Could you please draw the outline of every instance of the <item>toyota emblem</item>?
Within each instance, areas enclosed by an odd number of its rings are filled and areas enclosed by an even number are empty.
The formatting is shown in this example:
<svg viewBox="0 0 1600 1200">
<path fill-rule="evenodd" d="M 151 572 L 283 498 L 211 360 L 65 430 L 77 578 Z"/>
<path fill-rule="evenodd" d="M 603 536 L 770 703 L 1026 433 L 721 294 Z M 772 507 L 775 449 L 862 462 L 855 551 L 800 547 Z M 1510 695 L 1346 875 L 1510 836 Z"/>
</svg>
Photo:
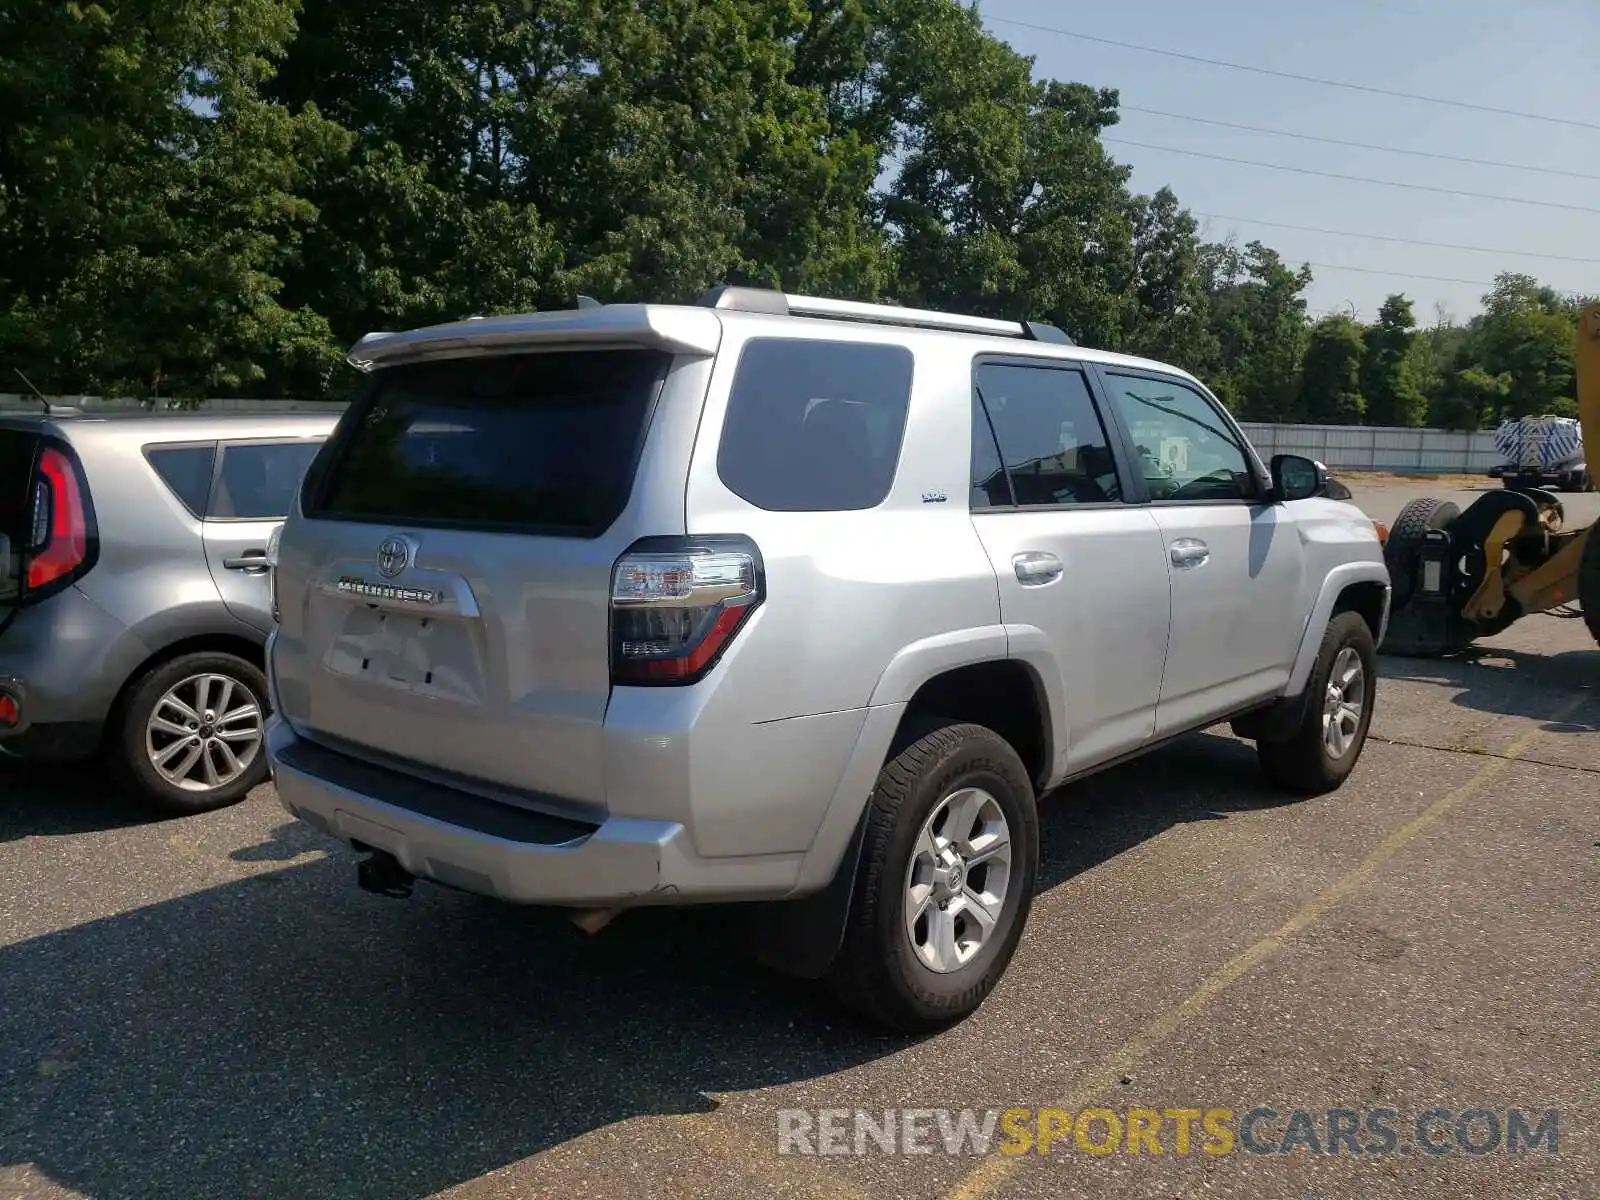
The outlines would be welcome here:
<svg viewBox="0 0 1600 1200">
<path fill-rule="evenodd" d="M 379 572 L 386 578 L 395 578 L 408 566 L 409 548 L 404 540 L 398 537 L 390 537 L 380 544 L 377 553 L 377 564 Z"/>
</svg>

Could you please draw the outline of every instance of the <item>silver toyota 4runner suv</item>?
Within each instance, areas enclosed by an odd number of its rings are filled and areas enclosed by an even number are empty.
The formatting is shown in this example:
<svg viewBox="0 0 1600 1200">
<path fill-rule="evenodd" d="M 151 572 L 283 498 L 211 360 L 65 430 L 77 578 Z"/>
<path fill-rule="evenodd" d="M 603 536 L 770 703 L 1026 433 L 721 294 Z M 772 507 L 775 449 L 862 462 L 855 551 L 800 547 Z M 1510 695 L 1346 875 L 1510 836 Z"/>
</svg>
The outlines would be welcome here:
<svg viewBox="0 0 1600 1200">
<path fill-rule="evenodd" d="M 764 958 L 803 977 L 823 977 L 870 1018 L 900 1029 L 935 1028 L 976 1009 L 1008 965 L 1031 907 L 1039 850 L 1036 796 L 1189 731 L 1230 719 L 1273 781 L 1302 794 L 1335 789 L 1355 765 L 1368 730 L 1390 591 L 1376 525 L 1353 506 L 1326 498 L 1320 465 L 1287 455 L 1265 469 L 1228 413 L 1193 376 L 1157 363 L 1078 347 L 1052 327 L 721 287 L 697 306 L 603 305 L 366 336 L 350 356 L 372 379 L 313 465 L 276 548 L 268 742 L 283 806 L 367 854 L 358 876 L 367 889 L 404 896 L 416 877 L 514 902 L 570 907 L 590 930 L 629 906 L 752 901 Z"/>
</svg>

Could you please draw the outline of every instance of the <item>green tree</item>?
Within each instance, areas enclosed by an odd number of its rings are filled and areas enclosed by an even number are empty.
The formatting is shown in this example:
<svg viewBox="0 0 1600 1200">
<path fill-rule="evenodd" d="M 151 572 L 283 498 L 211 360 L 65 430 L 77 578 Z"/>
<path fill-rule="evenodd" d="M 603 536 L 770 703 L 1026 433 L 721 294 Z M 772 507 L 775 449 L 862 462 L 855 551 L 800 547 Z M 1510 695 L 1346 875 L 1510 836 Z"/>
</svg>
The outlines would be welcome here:
<svg viewBox="0 0 1600 1200">
<path fill-rule="evenodd" d="M 887 179 L 879 197 L 884 224 L 897 260 L 896 294 L 906 303 L 1016 318 L 1025 316 L 1059 323 L 1082 342 L 1117 345 L 1131 298 L 1133 268 L 1126 168 L 1112 161 L 1098 134 L 1116 120 L 1116 93 L 1033 78 L 1033 62 L 985 33 L 977 13 L 949 0 L 884 0 L 868 8 L 878 27 L 872 44 L 877 61 L 864 82 L 873 99 L 863 125 L 877 137 Z"/>
<path fill-rule="evenodd" d="M 1492 376 L 1480 369 L 1470 367 L 1457 372 L 1448 380 L 1430 410 L 1430 423 L 1438 427 L 1459 430 L 1478 430 L 1488 423 L 1497 423 L 1497 413 L 1502 412 L 1512 379 L 1506 372 Z"/>
<path fill-rule="evenodd" d="M 1415 321 L 1410 301 L 1402 295 L 1392 294 L 1381 305 L 1377 323 L 1365 332 L 1365 353 L 1361 375 L 1362 390 L 1367 402 L 1367 418 L 1375 426 L 1421 426 L 1426 416 L 1426 398 L 1415 376 L 1414 344 L 1416 340 Z"/>
<path fill-rule="evenodd" d="M 360 138 L 353 167 L 320 176 L 314 193 L 325 215 L 295 286 L 297 296 L 336 296 L 337 326 L 347 340 L 370 328 L 569 303 L 575 291 L 610 299 L 688 300 L 721 278 L 743 278 L 798 289 L 876 296 L 891 271 L 885 241 L 870 208 L 877 151 L 851 126 L 862 116 L 837 103 L 846 72 L 859 68 L 864 16 L 855 4 L 717 0 L 606 4 L 596 0 L 387 0 L 365 7 L 310 0 L 301 33 L 274 87 L 285 103 L 313 103 L 343 120 Z"/>
<path fill-rule="evenodd" d="M 1254 240 L 1241 251 L 1227 245 L 1206 245 L 1200 256 L 1201 277 L 1208 296 L 1208 317 L 1211 334 L 1217 339 L 1217 360 L 1210 382 L 1224 402 L 1246 420 L 1285 421 L 1295 418 L 1300 368 L 1308 337 L 1304 291 L 1312 279 L 1308 266 L 1291 272 L 1276 252 Z"/>
<path fill-rule="evenodd" d="M 1130 351 L 1173 363 L 1199 375 L 1207 374 L 1216 363 L 1220 346 L 1208 323 L 1208 298 L 1200 270 L 1201 247 L 1195 221 L 1170 189 L 1162 188 L 1151 197 L 1133 197 L 1130 204 L 1133 232 L 1135 304 L 1125 309 L 1122 345 Z"/>
<path fill-rule="evenodd" d="M 281 279 L 298 261 L 303 234 L 318 216 L 301 191 L 309 172 L 343 155 L 345 134 L 312 108 L 291 109 L 263 100 L 259 89 L 295 31 L 293 0 L 193 0 L 178 6 L 161 0 L 132 0 L 112 6 L 17 0 L 0 19 L 0 315 L 0 358 L 22 365 L 44 389 L 195 395 L 247 389 L 318 391 L 337 357 L 325 314 L 315 304 L 285 305 Z"/>
<path fill-rule="evenodd" d="M 1456 365 L 1462 369 L 1477 367 L 1491 376 L 1508 376 L 1506 393 L 1484 417 L 1491 422 L 1527 415 L 1576 415 L 1574 345 L 1578 304 L 1574 298 L 1564 297 L 1526 275 L 1503 273 L 1497 275 L 1494 289 L 1483 298 L 1485 313 L 1471 321 Z"/>
<path fill-rule="evenodd" d="M 1360 424 L 1365 416 L 1366 402 L 1361 390 L 1361 371 L 1365 348 L 1362 329 L 1348 317 L 1340 314 L 1325 318 L 1311 327 L 1302 367 L 1298 403 L 1298 415 L 1305 421 L 1330 424 Z"/>
</svg>

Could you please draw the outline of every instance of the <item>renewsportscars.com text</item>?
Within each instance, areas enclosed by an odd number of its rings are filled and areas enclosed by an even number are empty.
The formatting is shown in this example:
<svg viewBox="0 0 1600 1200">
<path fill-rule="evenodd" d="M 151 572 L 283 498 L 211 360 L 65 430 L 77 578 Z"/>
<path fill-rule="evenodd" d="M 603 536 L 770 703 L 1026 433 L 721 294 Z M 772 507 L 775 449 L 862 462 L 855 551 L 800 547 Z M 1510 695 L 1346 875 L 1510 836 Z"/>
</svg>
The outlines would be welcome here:
<svg viewBox="0 0 1600 1200">
<path fill-rule="evenodd" d="M 779 1154 L 822 1155 L 959 1155 L 1080 1153 L 1090 1155 L 1224 1155 L 1243 1153 L 1264 1156 L 1307 1154 L 1377 1158 L 1394 1154 L 1451 1155 L 1559 1153 L 1560 1110 L 1480 1107 L 1433 1107 L 1410 1113 L 1391 1107 L 1310 1109 L 1257 1106 L 1242 1111 L 1224 1107 L 983 1109 L 914 1108 L 875 1110 L 836 1108 L 779 1110 L 776 1117 Z"/>
</svg>

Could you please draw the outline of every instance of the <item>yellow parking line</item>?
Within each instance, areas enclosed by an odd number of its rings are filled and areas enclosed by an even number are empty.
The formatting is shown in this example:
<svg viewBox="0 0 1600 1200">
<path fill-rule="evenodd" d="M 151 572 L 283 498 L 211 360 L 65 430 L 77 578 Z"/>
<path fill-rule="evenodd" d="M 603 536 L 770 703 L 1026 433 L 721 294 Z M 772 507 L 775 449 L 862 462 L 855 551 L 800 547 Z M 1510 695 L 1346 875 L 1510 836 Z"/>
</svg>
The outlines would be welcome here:
<svg viewBox="0 0 1600 1200">
<path fill-rule="evenodd" d="M 1190 995 L 1152 1020 L 1107 1059 L 1080 1080 L 1071 1093 L 1053 1106 L 1068 1110 L 1079 1109 L 1117 1083 L 1130 1069 L 1199 1013 L 1234 982 L 1278 953 L 1293 937 L 1305 930 L 1341 901 L 1372 878 L 1383 864 L 1440 818 L 1503 773 L 1543 732 L 1536 728 L 1523 735 L 1464 784 L 1451 791 L 1383 839 L 1360 864 L 1294 913 L 1288 920 L 1207 977 Z M 1021 1158 L 988 1157 L 948 1193 L 944 1200 L 980 1200 L 991 1195 L 1020 1164 Z M 1552 723 L 1565 720 L 1589 699 L 1580 696 L 1547 720 Z"/>
</svg>

